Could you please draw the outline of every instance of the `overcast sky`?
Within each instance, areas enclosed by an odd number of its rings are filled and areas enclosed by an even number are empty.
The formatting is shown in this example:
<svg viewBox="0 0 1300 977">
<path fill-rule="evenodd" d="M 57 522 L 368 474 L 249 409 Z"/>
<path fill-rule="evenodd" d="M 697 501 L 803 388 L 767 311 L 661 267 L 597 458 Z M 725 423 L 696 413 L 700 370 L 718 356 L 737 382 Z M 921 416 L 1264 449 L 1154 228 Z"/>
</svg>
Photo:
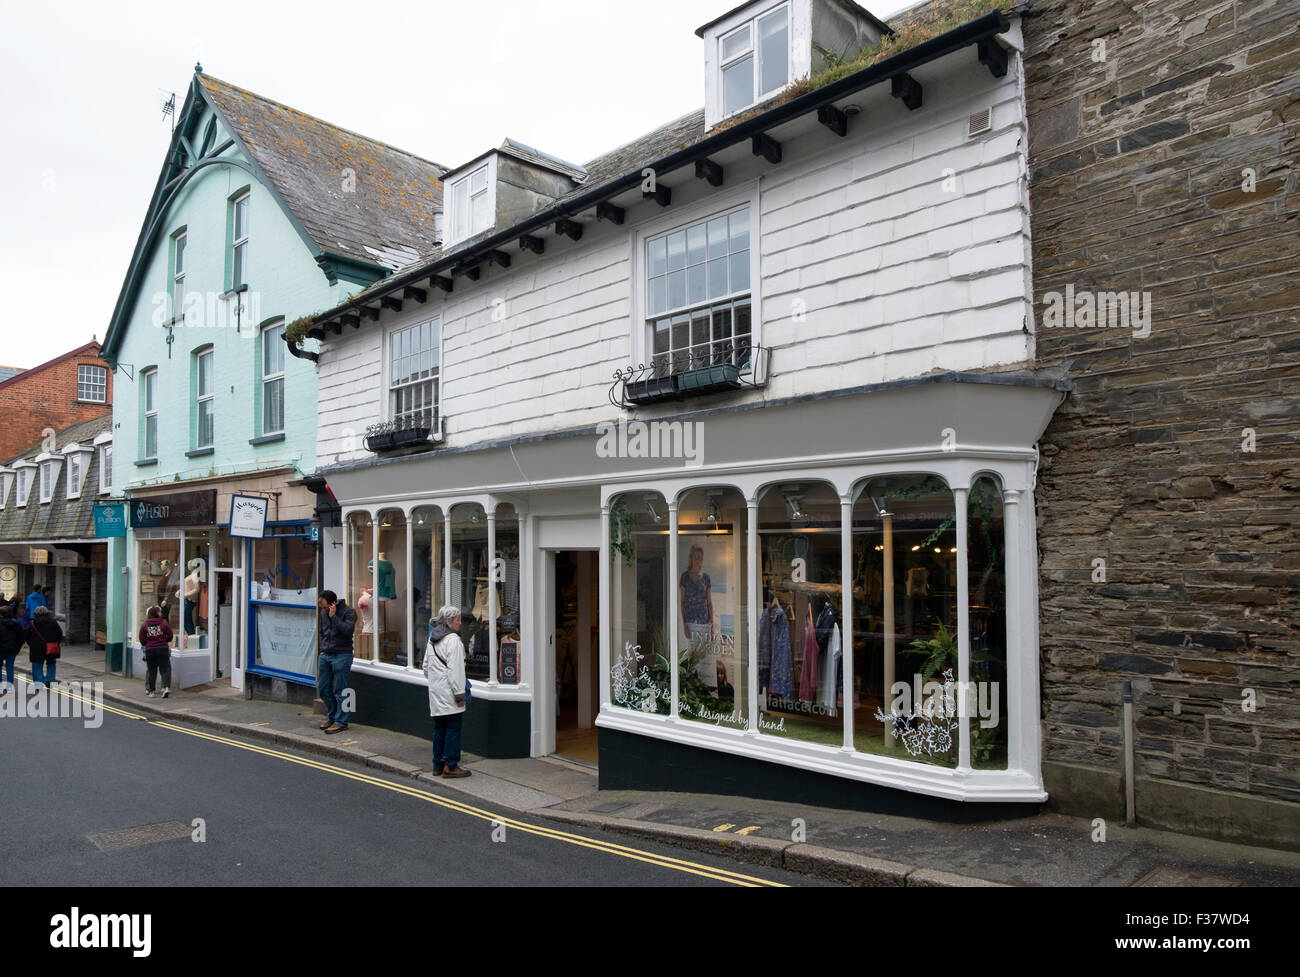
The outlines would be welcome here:
<svg viewBox="0 0 1300 977">
<path fill-rule="evenodd" d="M 228 0 L 217 5 L 150 2 L 6 3 L 0 33 L 0 101 L 5 148 L 0 168 L 0 290 L 7 302 L 0 324 L 0 365 L 28 368 L 98 337 L 102 342 L 168 143 L 171 128 L 160 107 L 172 91 L 181 105 L 197 60 L 206 73 L 447 166 L 457 165 L 510 137 L 579 164 L 704 104 L 702 43 L 694 29 L 736 5 L 740 0 L 494 0 L 490 2 L 310 2 Z M 867 8 L 884 19 L 914 0 L 867 1 Z"/>
</svg>

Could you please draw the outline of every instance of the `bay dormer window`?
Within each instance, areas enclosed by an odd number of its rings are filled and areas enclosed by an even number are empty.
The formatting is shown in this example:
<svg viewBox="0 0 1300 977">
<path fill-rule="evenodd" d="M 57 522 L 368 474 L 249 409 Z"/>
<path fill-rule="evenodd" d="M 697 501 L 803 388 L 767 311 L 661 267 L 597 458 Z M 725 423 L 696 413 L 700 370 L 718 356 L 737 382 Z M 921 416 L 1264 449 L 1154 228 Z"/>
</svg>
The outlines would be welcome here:
<svg viewBox="0 0 1300 977">
<path fill-rule="evenodd" d="M 737 28 L 719 39 L 719 66 L 724 115 L 731 115 L 746 109 L 783 88 L 789 81 L 790 60 L 789 53 L 789 9 L 785 4 Z"/>
</svg>

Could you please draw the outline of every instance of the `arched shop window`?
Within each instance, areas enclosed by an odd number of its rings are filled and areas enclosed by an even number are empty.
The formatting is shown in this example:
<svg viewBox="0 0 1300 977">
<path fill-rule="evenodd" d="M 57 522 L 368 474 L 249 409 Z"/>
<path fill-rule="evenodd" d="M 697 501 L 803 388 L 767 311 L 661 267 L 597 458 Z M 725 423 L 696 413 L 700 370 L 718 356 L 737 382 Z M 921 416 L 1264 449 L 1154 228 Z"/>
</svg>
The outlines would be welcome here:
<svg viewBox="0 0 1300 977">
<path fill-rule="evenodd" d="M 466 674 L 469 678 L 487 681 L 490 669 L 489 635 L 487 629 L 489 614 L 489 582 L 488 525 L 483 506 L 478 503 L 460 503 L 451 508 L 450 603 L 461 609 L 462 621 L 460 635 L 466 650 Z"/>
<path fill-rule="evenodd" d="M 973 687 L 968 694 L 971 744 L 971 765 L 976 769 L 1006 769 L 1008 764 L 1008 722 L 1006 586 L 1006 560 L 1003 497 L 1000 481 L 993 475 L 981 474 L 972 483 L 967 502 L 967 559 L 970 645 L 970 681 Z"/>
<path fill-rule="evenodd" d="M 408 663 L 408 639 L 411 633 L 407 603 L 410 592 L 410 583 L 406 536 L 406 518 L 399 508 L 380 511 L 376 519 L 376 555 L 366 561 L 363 576 L 369 576 L 372 589 L 372 611 L 378 661 L 404 666 Z"/>
<path fill-rule="evenodd" d="M 818 481 L 785 481 L 764 487 L 759 497 L 758 522 L 761 585 L 757 656 L 761 732 L 839 747 L 844 741 L 842 682 L 843 650 L 843 548 L 840 498 L 831 484 Z"/>
<path fill-rule="evenodd" d="M 445 604 L 445 531 L 443 511 L 437 506 L 421 506 L 414 509 L 410 518 L 412 537 L 411 570 L 410 578 L 413 604 L 412 623 L 414 666 L 422 669 L 431 618 Z"/>
<path fill-rule="evenodd" d="M 374 545 L 374 528 L 371 516 L 366 512 L 352 512 L 347 518 L 347 537 L 348 581 L 346 599 L 357 615 L 354 633 L 354 654 L 358 661 L 375 661 L 375 606 L 378 599 L 371 576 L 369 565 L 373 559 Z"/>
<path fill-rule="evenodd" d="M 679 676 L 678 683 L 678 712 L 682 718 L 735 729 L 748 728 L 748 705 L 745 700 L 748 687 L 748 507 L 744 495 L 731 487 L 704 487 L 687 490 L 680 496 L 675 546 L 677 554 L 677 576 L 673 583 L 671 599 L 677 603 Z"/>
<path fill-rule="evenodd" d="M 644 712 L 668 715 L 670 708 L 670 651 L 668 601 L 672 599 L 669 575 L 669 513 L 665 497 L 657 492 L 630 492 L 612 498 L 609 508 L 610 557 L 611 701 L 614 706 Z"/>
<path fill-rule="evenodd" d="M 522 672 L 521 607 L 520 601 L 521 581 L 521 564 L 519 521 L 515 508 L 509 503 L 499 503 L 495 513 L 495 551 L 492 569 L 492 578 L 497 590 L 496 622 L 497 680 L 504 684 L 518 684 Z"/>
<path fill-rule="evenodd" d="M 959 738 L 956 702 L 958 671 L 957 604 L 957 531 L 953 494 L 941 477 L 915 473 L 874 478 L 855 487 L 852 526 L 854 691 L 853 741 L 856 751 L 951 767 L 956 767 Z"/>
</svg>

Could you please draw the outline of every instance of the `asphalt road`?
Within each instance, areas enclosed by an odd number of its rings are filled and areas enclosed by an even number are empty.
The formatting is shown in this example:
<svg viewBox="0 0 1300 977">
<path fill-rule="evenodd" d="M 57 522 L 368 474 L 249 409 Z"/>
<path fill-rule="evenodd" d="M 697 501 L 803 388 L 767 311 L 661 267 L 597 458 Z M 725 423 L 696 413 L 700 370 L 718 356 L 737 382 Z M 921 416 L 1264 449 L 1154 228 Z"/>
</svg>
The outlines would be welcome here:
<svg viewBox="0 0 1300 977">
<path fill-rule="evenodd" d="M 74 886 L 308 886 L 319 887 L 467 885 L 524 886 L 652 886 L 822 884 L 803 876 L 641 841 L 626 842 L 504 809 L 490 810 L 450 787 L 379 775 L 371 769 L 172 723 L 128 718 L 105 709 L 101 727 L 88 729 L 81 718 L 0 717 L 0 884 Z M 120 848 L 101 836 L 102 851 L 91 836 L 172 822 L 171 840 L 146 842 L 128 835 Z"/>
</svg>

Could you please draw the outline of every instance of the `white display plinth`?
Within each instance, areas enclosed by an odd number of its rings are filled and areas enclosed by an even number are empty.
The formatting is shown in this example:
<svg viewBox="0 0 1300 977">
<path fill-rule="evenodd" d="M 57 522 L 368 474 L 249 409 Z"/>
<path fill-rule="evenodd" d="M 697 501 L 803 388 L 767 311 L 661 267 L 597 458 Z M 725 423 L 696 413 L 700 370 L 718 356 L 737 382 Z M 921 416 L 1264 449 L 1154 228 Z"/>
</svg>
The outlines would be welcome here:
<svg viewBox="0 0 1300 977">
<path fill-rule="evenodd" d="M 180 651 L 173 649 L 170 656 L 171 670 L 171 689 L 182 689 L 211 681 L 212 668 L 211 649 Z M 134 677 L 143 680 L 147 674 L 142 645 L 134 648 Z"/>
</svg>

